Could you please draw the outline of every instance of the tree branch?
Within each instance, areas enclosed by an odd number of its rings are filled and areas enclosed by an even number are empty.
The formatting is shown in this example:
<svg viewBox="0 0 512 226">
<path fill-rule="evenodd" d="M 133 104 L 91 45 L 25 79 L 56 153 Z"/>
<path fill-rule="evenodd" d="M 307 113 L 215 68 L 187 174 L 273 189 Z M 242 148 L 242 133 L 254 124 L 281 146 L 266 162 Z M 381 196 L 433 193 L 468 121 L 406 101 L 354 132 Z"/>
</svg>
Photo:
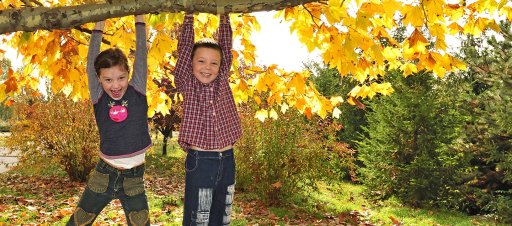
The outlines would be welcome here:
<svg viewBox="0 0 512 226">
<path fill-rule="evenodd" d="M 0 34 L 10 33 L 16 31 L 33 31 L 41 29 L 45 30 L 64 29 L 69 29 L 90 22 L 95 22 L 112 18 L 140 14 L 154 14 L 162 12 L 173 12 L 175 13 L 184 11 L 208 13 L 216 14 L 221 13 L 246 13 L 260 11 L 280 10 L 289 7 L 315 2 L 315 0 L 255 0 L 251 1 L 241 0 L 219 0 L 213 1 L 191 0 L 117 0 L 99 4 L 87 4 L 71 6 L 55 7 L 29 7 L 10 9 L 5 9 L 0 11 Z"/>
</svg>

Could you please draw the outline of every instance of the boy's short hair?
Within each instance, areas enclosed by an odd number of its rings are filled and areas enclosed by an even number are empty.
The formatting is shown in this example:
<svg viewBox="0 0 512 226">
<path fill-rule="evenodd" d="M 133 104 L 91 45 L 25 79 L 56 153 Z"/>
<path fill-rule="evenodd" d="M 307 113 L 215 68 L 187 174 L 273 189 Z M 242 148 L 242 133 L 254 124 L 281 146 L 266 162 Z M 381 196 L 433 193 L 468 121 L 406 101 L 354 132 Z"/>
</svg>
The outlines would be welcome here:
<svg viewBox="0 0 512 226">
<path fill-rule="evenodd" d="M 218 43 L 213 39 L 207 38 L 203 38 L 196 42 L 193 47 L 192 54 L 191 58 L 193 59 L 194 55 L 195 55 L 196 49 L 201 48 L 209 48 L 217 50 L 220 52 L 221 60 L 221 62 L 223 58 L 223 54 L 222 49 Z"/>
<path fill-rule="evenodd" d="M 97 56 L 94 62 L 94 66 L 96 73 L 96 74 L 99 78 L 100 72 L 100 70 L 104 68 L 110 68 L 116 66 L 120 66 L 124 69 L 129 73 L 130 69 L 128 65 L 128 60 L 126 56 L 123 52 L 123 51 L 116 47 L 117 48 L 110 48 L 103 51 Z"/>
</svg>

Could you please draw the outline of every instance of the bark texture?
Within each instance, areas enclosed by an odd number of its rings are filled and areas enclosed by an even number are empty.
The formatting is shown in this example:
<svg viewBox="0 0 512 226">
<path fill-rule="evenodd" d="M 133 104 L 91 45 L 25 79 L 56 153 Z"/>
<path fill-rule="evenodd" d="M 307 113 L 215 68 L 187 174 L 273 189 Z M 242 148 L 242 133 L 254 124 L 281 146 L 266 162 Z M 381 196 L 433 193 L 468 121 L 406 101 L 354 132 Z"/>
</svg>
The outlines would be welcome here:
<svg viewBox="0 0 512 226">
<path fill-rule="evenodd" d="M 234 13 L 246 13 L 260 11 L 280 10 L 285 8 L 318 1 L 312 0 L 204 0 L 108 0 L 104 4 L 87 4 L 71 6 L 57 7 L 29 7 L 0 10 L 0 34 L 4 34 L 17 31 L 33 31 L 41 29 L 47 30 L 62 29 L 69 29 L 86 23 L 104 20 L 109 18 L 120 17 L 138 14 L 154 14 L 164 12 L 182 12 L 180 11 L 211 13 L 213 14 Z"/>
</svg>

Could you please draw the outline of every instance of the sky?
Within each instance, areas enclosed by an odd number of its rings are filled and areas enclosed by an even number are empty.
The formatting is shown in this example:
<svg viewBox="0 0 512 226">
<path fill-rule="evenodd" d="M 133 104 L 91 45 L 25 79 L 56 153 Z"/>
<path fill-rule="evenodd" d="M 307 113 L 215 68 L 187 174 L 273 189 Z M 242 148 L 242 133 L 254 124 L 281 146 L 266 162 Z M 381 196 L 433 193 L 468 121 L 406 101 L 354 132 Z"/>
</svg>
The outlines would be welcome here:
<svg viewBox="0 0 512 226">
<path fill-rule="evenodd" d="M 283 21 L 273 18 L 275 12 L 257 12 L 253 14 L 260 24 L 260 32 L 252 34 L 251 39 L 256 48 L 256 63 L 260 65 L 267 65 L 276 64 L 280 67 L 288 71 L 299 71 L 303 69 L 303 62 L 316 58 L 314 53 L 310 54 L 305 46 L 299 42 L 298 37 L 294 34 L 290 34 L 289 26 Z"/>
</svg>

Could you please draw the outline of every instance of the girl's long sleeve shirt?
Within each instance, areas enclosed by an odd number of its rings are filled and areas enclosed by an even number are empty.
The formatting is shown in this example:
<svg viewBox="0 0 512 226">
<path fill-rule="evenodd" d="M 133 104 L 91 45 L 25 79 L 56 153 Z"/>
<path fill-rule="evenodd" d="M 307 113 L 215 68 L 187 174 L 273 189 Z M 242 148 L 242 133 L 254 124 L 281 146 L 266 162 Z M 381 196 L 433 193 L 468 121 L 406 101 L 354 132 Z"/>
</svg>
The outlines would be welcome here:
<svg viewBox="0 0 512 226">
<path fill-rule="evenodd" d="M 95 58 L 99 55 L 102 36 L 102 31 L 98 30 L 94 30 L 91 36 L 87 62 L 88 85 L 91 99 L 94 107 L 94 112 L 96 121 L 100 135 L 100 156 L 111 164 L 125 168 L 130 168 L 144 163 L 144 156 L 145 152 L 152 144 L 149 133 L 148 122 L 147 117 L 148 105 L 146 97 L 147 71 L 147 57 L 146 34 L 145 23 L 139 22 L 135 24 L 136 30 L 136 46 L 132 77 L 130 81 L 127 89 L 121 100 L 114 100 L 104 91 L 95 72 L 94 65 Z M 118 122 L 114 121 L 109 115 L 110 108 L 117 105 L 126 105 L 128 116 L 124 121 Z"/>
<path fill-rule="evenodd" d="M 175 85 L 184 97 L 182 121 L 178 141 L 180 145 L 184 150 L 188 150 L 192 146 L 196 146 L 202 149 L 207 150 L 219 149 L 234 144 L 240 137 L 242 132 L 240 119 L 237 111 L 232 92 L 229 85 L 229 73 L 233 58 L 231 51 L 232 45 L 232 33 L 229 18 L 225 22 L 220 24 L 217 30 L 218 38 L 218 43 L 222 50 L 222 54 L 223 58 L 220 67 L 219 74 L 215 80 L 208 84 L 204 84 L 197 80 L 192 73 L 192 53 L 194 42 L 193 16 L 186 15 L 179 38 L 178 47 L 178 51 L 179 57 L 173 73 Z"/>
</svg>

